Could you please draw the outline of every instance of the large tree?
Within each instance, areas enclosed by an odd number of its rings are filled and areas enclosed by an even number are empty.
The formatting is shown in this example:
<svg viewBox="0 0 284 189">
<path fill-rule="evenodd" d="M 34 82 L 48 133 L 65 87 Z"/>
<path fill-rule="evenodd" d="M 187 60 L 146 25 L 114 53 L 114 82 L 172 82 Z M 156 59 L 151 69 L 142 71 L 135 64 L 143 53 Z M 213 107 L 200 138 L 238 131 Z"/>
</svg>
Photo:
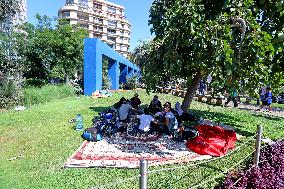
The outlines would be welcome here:
<svg viewBox="0 0 284 189">
<path fill-rule="evenodd" d="M 146 72 L 144 75 L 148 89 L 154 89 L 161 80 L 168 79 L 173 80 L 181 77 L 187 81 L 187 91 L 183 103 L 184 110 L 187 110 L 197 89 L 199 81 L 210 74 L 213 78 L 213 85 L 222 85 L 226 83 L 235 84 L 238 88 L 240 85 L 247 90 L 253 91 L 260 80 L 265 83 L 274 79 L 277 81 L 272 84 L 276 87 L 283 78 L 283 70 L 276 68 L 281 68 L 282 48 L 283 40 L 280 39 L 283 34 L 283 8 L 284 6 L 283 1 L 277 1 L 274 6 L 273 1 L 263 0 L 258 3 L 252 0 L 228 0 L 224 1 L 214 0 L 154 0 L 150 12 L 150 18 L 149 23 L 152 27 L 151 31 L 155 33 L 155 37 L 149 46 L 148 59 L 143 66 Z"/>
<path fill-rule="evenodd" d="M 35 15 L 39 23 L 35 26 L 29 23 L 27 23 L 21 27 L 22 32 L 15 35 L 17 39 L 17 50 L 24 61 L 25 70 L 23 75 L 27 78 L 35 78 L 45 80 L 52 77 L 61 77 L 62 79 L 72 77 L 77 69 L 82 71 L 83 63 L 83 38 L 87 35 L 86 31 L 72 26 L 65 20 L 59 20 L 54 28 L 52 25 L 53 20 L 46 16 Z"/>
</svg>

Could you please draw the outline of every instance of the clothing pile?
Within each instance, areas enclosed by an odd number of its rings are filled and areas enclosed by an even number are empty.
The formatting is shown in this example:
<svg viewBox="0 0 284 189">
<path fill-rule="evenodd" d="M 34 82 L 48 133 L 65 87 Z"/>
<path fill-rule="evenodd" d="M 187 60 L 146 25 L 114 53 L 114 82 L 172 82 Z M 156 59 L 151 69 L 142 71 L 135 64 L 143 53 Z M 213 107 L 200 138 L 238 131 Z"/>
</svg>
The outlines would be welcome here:
<svg viewBox="0 0 284 189">
<path fill-rule="evenodd" d="M 110 96 L 114 95 L 106 90 L 97 90 L 93 93 L 92 94 L 92 98 L 99 98 L 112 97 Z"/>
</svg>

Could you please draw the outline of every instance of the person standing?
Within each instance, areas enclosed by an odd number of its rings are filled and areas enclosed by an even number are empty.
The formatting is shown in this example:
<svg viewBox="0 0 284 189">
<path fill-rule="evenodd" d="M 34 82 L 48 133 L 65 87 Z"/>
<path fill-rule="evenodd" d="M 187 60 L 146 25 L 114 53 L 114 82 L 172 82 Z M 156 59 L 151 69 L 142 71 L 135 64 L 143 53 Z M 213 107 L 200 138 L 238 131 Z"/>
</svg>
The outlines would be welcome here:
<svg viewBox="0 0 284 189">
<path fill-rule="evenodd" d="M 269 86 L 268 88 L 267 86 L 266 91 L 263 103 L 260 107 L 261 108 L 256 110 L 258 110 L 262 109 L 264 106 L 268 106 L 268 109 L 271 113 L 272 109 L 272 105 L 271 107 L 272 103 L 272 96 L 273 98 L 272 91 L 272 90 Z"/>
<path fill-rule="evenodd" d="M 205 89 L 206 85 L 204 80 L 201 80 L 199 84 L 199 94 L 200 96 L 204 96 L 205 94 Z"/>
<path fill-rule="evenodd" d="M 262 87 L 260 90 L 260 94 L 259 92 L 261 103 L 264 104 L 265 100 L 265 96 L 267 91 L 267 87 Z"/>
<path fill-rule="evenodd" d="M 226 103 L 225 102 L 225 106 L 231 101 L 233 101 L 234 105 L 234 107 L 238 107 L 238 104 L 236 100 L 237 94 L 237 90 L 235 86 L 230 86 L 229 91 L 229 96 Z"/>
</svg>

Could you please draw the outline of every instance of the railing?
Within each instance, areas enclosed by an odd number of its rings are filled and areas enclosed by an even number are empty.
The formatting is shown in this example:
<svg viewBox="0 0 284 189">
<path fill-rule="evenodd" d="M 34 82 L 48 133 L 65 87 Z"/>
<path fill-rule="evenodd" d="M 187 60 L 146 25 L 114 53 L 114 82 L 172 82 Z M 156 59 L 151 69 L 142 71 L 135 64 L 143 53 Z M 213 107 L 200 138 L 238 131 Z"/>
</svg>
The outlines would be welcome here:
<svg viewBox="0 0 284 189">
<path fill-rule="evenodd" d="M 212 158 L 204 161 L 186 164 L 183 164 L 179 166 L 159 169 L 150 171 L 148 169 L 148 164 L 147 160 L 140 160 L 140 173 L 131 177 L 123 179 L 115 180 L 107 184 L 94 187 L 90 189 L 111 188 L 119 188 L 118 186 L 125 183 L 130 182 L 133 188 L 138 188 L 138 186 L 133 185 L 134 180 L 138 180 L 139 179 L 138 183 L 139 183 L 139 189 L 146 189 L 149 182 L 148 179 L 155 174 L 160 174 L 169 175 L 174 171 L 181 170 L 185 171 L 184 169 L 191 167 L 195 167 L 209 165 L 209 163 L 217 161 L 229 156 L 233 155 L 237 152 L 242 149 L 246 146 L 251 145 L 250 143 L 255 139 L 255 148 L 248 153 L 242 158 L 233 165 L 226 169 L 220 168 L 220 173 L 211 177 L 210 176 L 206 178 L 202 178 L 202 181 L 197 184 L 190 186 L 189 182 L 187 188 L 192 188 L 192 189 L 201 187 L 207 184 L 215 181 L 219 178 L 224 177 L 230 170 L 234 170 L 244 162 L 248 160 L 254 153 L 254 158 L 253 167 L 258 166 L 261 146 L 262 130 L 262 126 L 257 125 L 257 133 L 253 136 L 250 137 L 244 142 L 239 146 L 225 155 L 226 156 Z M 235 186 L 241 178 L 234 183 Z M 263 148 L 267 146 L 262 146 Z"/>
</svg>

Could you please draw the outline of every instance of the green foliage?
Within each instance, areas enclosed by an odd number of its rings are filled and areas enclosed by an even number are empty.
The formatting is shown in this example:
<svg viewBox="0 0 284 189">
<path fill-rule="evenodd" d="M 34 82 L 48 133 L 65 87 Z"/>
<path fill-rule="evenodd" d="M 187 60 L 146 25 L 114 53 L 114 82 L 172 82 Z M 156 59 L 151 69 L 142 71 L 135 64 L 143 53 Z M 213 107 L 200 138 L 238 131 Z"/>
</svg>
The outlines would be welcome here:
<svg viewBox="0 0 284 189">
<path fill-rule="evenodd" d="M 256 1 L 246 0 L 238 1 L 234 0 L 224 1 L 210 0 L 206 1 L 170 0 L 155 0 L 150 10 L 150 17 L 149 24 L 152 26 L 151 31 L 155 33 L 155 37 L 148 49 L 148 59 L 145 68 L 146 73 L 145 76 L 147 87 L 154 89 L 158 83 L 164 80 L 174 80 L 178 78 L 187 80 L 187 87 L 192 94 L 197 87 L 198 80 L 211 74 L 214 82 L 213 87 L 219 88 L 225 83 L 236 82 L 240 89 L 253 93 L 255 89 L 260 87 L 260 82 L 266 84 L 271 83 L 272 88 L 279 88 L 283 83 L 284 74 L 282 65 L 283 55 L 283 39 L 283 30 L 284 22 L 279 22 L 279 14 L 281 20 L 284 13 L 283 6 L 284 1 L 278 1 L 274 4 L 268 1 L 260 5 Z M 230 22 L 231 18 L 243 18 L 247 25 L 244 39 L 241 41 L 242 31 L 238 26 L 231 26 Z M 184 101 L 189 102 L 193 95 L 186 95 Z M 263 9 L 265 13 L 263 20 L 259 19 Z"/>
<path fill-rule="evenodd" d="M 31 78 L 25 80 L 24 85 L 26 87 L 30 87 L 32 86 L 37 87 L 41 87 L 47 84 L 47 81 L 43 79 Z"/>
<path fill-rule="evenodd" d="M 75 92 L 73 87 L 66 85 L 47 85 L 40 88 L 36 87 L 28 87 L 24 89 L 23 94 L 23 104 L 26 106 L 30 106 L 36 104 L 49 102 L 72 96 L 75 96 Z"/>
<path fill-rule="evenodd" d="M 129 89 L 136 89 L 138 86 L 138 74 L 134 74 L 130 76 L 127 76 L 126 80 L 126 84 Z"/>
<path fill-rule="evenodd" d="M 108 60 L 109 62 L 108 58 L 104 57 L 103 56 L 102 71 L 102 89 L 106 90 L 111 89 L 111 81 L 108 75 L 108 67 L 109 63 Z"/>
<path fill-rule="evenodd" d="M 0 83 L 0 109 L 8 109 L 18 105 L 21 102 L 22 96 L 20 89 L 17 87 L 14 81 L 15 80 L 7 79 L 2 79 Z"/>
<path fill-rule="evenodd" d="M 19 28 L 25 32 L 15 34 L 17 45 L 17 50 L 23 61 L 24 59 L 24 69 L 25 67 L 24 76 L 27 78 L 45 79 L 46 80 L 55 76 L 62 79 L 69 77 L 69 78 L 73 78 L 76 71 L 80 71 L 82 74 L 83 66 L 83 39 L 86 35 L 86 31 L 73 27 L 65 20 L 54 20 L 58 22 L 54 29 L 51 23 L 53 20 L 45 16 L 36 15 L 38 22 L 37 26 L 27 23 Z"/>
</svg>

